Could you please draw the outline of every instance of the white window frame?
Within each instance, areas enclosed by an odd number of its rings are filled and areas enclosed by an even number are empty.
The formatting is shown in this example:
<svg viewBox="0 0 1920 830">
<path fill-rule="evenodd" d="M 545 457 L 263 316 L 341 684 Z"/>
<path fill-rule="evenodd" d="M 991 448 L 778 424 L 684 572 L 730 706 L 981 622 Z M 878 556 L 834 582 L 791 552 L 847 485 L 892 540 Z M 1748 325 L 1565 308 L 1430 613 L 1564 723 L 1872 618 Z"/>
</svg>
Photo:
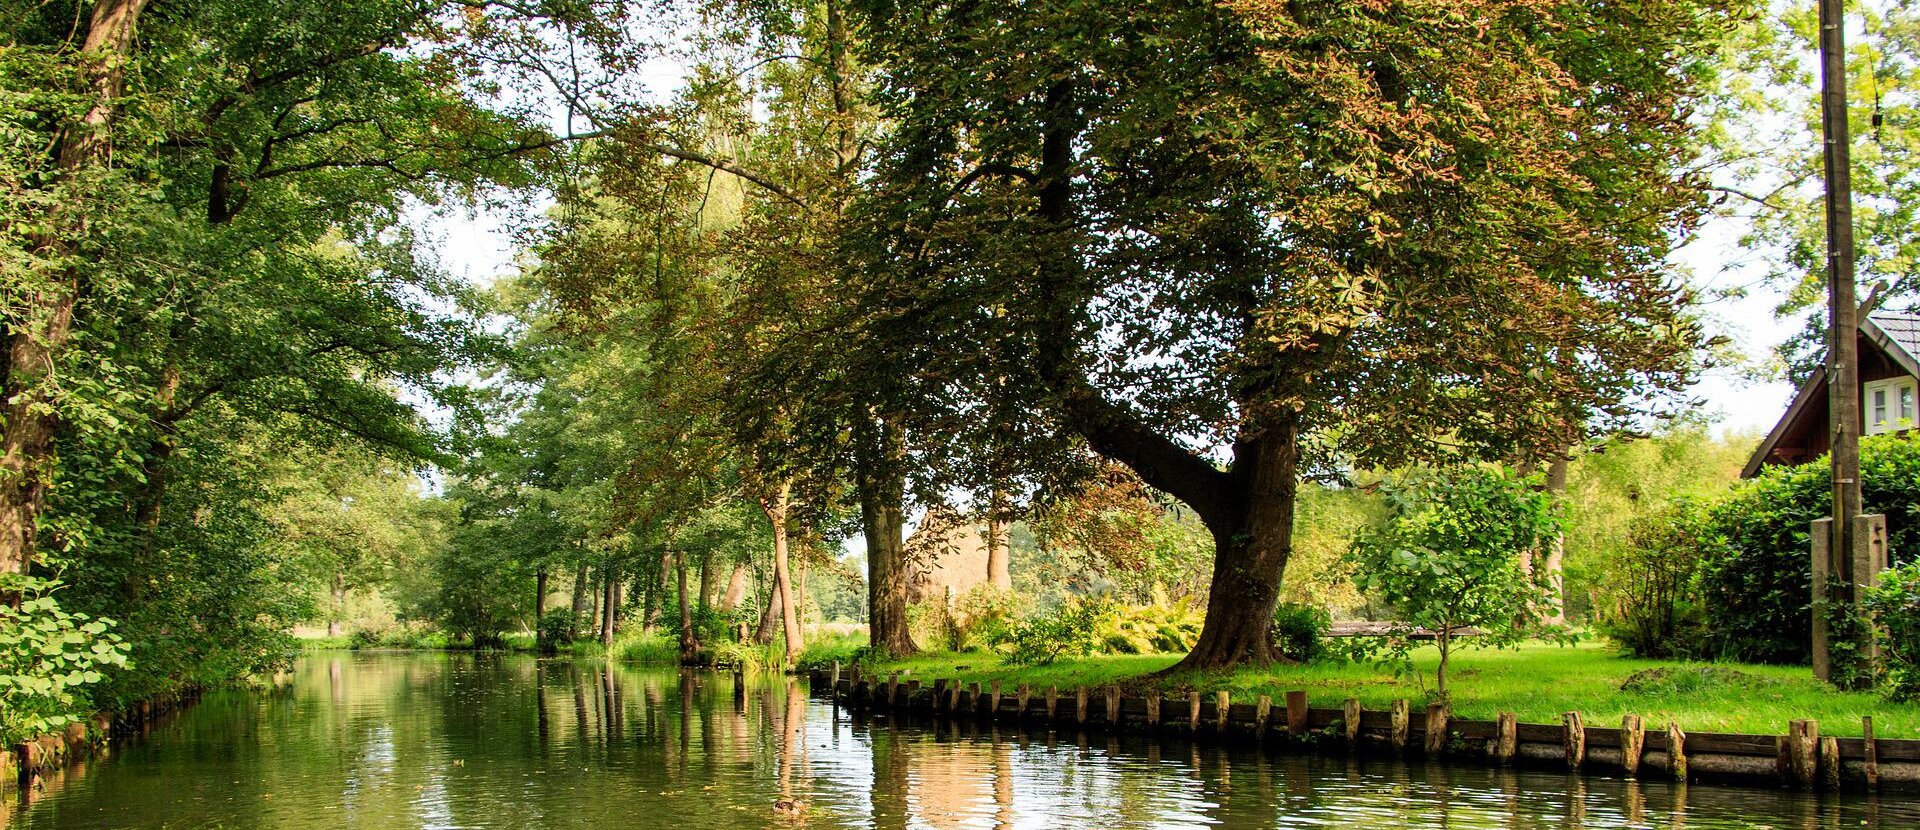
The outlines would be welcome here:
<svg viewBox="0 0 1920 830">
<path fill-rule="evenodd" d="M 1861 407 L 1865 434 L 1872 435 L 1914 428 L 1920 416 L 1914 409 L 1920 406 L 1920 383 L 1913 377 L 1904 375 L 1865 383 L 1862 387 Z M 1884 396 L 1880 404 L 1876 406 L 1876 395 Z"/>
</svg>

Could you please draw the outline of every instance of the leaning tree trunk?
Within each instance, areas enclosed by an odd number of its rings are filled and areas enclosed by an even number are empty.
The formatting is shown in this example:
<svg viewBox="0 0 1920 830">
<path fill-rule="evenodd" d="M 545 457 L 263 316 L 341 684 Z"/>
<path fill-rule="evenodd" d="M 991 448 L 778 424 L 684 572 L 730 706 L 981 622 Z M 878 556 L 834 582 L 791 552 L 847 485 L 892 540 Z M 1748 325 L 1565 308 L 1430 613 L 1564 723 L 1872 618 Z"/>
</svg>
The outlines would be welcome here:
<svg viewBox="0 0 1920 830">
<path fill-rule="evenodd" d="M 6 358 L 0 438 L 0 574 L 26 572 L 35 553 L 35 533 L 51 470 L 53 438 L 56 426 L 55 403 L 46 384 L 72 335 L 72 325 L 83 265 L 66 263 L 51 275 L 48 284 L 20 292 L 14 299 L 17 323 L 6 332 Z M 93 7 L 80 57 L 93 99 L 80 119 L 63 125 L 55 146 L 58 183 L 72 182 L 88 169 L 105 163 L 111 152 L 111 131 L 124 87 L 126 66 L 133 50 L 136 27 L 147 0 L 104 0 Z M 50 232 L 33 241 L 37 252 L 53 260 L 73 260 L 79 252 L 74 241 L 88 236 L 86 212 L 57 208 L 49 220 Z M 0 597 L 9 603 L 18 597 Z"/>
<path fill-rule="evenodd" d="M 746 580 L 749 570 L 745 562 L 736 562 L 733 567 L 720 604 L 720 609 L 723 613 L 730 614 L 739 609 L 745 596 Z"/>
<path fill-rule="evenodd" d="M 779 591 L 770 587 L 767 591 L 767 599 L 762 610 L 762 614 L 754 635 L 755 645 L 770 645 L 778 631 L 782 615 Z"/>
<path fill-rule="evenodd" d="M 782 482 L 771 497 L 762 500 L 762 506 L 772 526 L 774 593 L 780 606 L 781 626 L 785 639 L 785 656 L 788 663 L 795 661 L 804 645 L 802 632 L 799 627 L 789 564 L 789 534 L 787 524 L 790 505 L 790 483 Z"/>
<path fill-rule="evenodd" d="M 1264 434 L 1237 444 L 1232 478 L 1238 508 L 1206 519 L 1217 546 L 1205 622 L 1192 651 L 1170 671 L 1207 670 L 1244 665 L 1264 665 L 1275 661 L 1270 632 L 1284 569 L 1291 554 L 1293 522 L 1297 492 L 1299 452 L 1297 432 L 1290 421 L 1269 426 Z"/>
</svg>

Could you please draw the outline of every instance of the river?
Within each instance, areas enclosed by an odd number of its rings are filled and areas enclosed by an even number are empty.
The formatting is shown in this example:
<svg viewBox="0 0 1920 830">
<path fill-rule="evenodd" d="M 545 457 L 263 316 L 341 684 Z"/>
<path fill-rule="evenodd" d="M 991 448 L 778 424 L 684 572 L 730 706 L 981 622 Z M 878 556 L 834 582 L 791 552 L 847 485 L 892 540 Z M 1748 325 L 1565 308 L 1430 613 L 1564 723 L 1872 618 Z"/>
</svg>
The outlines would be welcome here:
<svg viewBox="0 0 1920 830">
<path fill-rule="evenodd" d="M 596 830 L 773 827 L 950 828 L 1252 828 L 1381 827 L 1395 830 L 1622 827 L 1671 828 L 1920 828 L 1920 799 L 1806 794 L 1531 772 L 1276 753 L 1163 740 L 976 725 L 857 721 L 804 694 L 804 684 L 781 677 L 750 679 L 739 696 L 730 675 L 617 667 L 512 654 L 317 653 L 299 659 L 288 682 L 269 690 L 220 690 L 146 737 L 52 779 L 0 821 L 7 830 L 262 828 L 592 828 Z"/>
</svg>

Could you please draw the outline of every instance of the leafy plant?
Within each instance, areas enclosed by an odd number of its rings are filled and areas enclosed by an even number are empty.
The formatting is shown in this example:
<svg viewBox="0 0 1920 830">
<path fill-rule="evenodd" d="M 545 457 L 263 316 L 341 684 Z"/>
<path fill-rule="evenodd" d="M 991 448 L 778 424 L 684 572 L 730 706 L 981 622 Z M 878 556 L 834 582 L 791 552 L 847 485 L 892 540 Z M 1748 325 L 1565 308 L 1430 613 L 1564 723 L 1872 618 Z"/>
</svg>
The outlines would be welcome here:
<svg viewBox="0 0 1920 830">
<path fill-rule="evenodd" d="M 1486 468 L 1461 468 L 1420 475 L 1389 489 L 1388 498 L 1394 512 L 1386 525 L 1359 535 L 1350 554 L 1357 586 L 1395 609 L 1398 629 L 1405 634 L 1390 655 L 1404 664 L 1414 629 L 1429 629 L 1439 650 L 1436 693 L 1445 699 L 1448 662 L 1460 628 L 1477 627 L 1484 631 L 1468 642 L 1487 647 L 1517 643 L 1530 629 L 1551 595 L 1548 589 L 1536 583 L 1522 565 L 1522 556 L 1541 548 L 1559 528 L 1559 517 L 1550 495 L 1536 488 L 1533 481 Z"/>
<path fill-rule="evenodd" d="M 1885 657 L 1888 697 L 1898 701 L 1920 701 L 1920 561 L 1887 570 L 1865 597 L 1865 605 L 1876 617 L 1885 634 L 1882 644 Z"/>
<path fill-rule="evenodd" d="M 1331 616 L 1324 609 L 1310 604 L 1282 602 L 1276 606 L 1272 633 L 1275 651 L 1289 660 L 1302 663 L 1319 659 L 1327 654 L 1326 638 L 1331 630 Z"/>
<path fill-rule="evenodd" d="M 1771 467 L 1710 508 L 1704 531 L 1723 541 L 1703 548 L 1695 587 L 1713 657 L 1753 662 L 1805 664 L 1811 660 L 1811 522 L 1829 515 L 1831 500 L 1831 469 L 1824 457 L 1802 466 Z M 1887 515 L 1888 550 L 1897 560 L 1920 548 L 1920 442 L 1909 436 L 1889 433 L 1861 440 L 1861 473 L 1865 512 Z"/>
<path fill-rule="evenodd" d="M 1110 605 L 1096 623 L 1094 633 L 1097 649 L 1105 653 L 1136 654 L 1161 653 L 1178 653 L 1188 651 L 1197 639 L 1204 622 L 1204 615 L 1186 599 L 1175 602 L 1158 602 L 1146 605 Z"/>
<path fill-rule="evenodd" d="M 1706 509 L 1698 502 L 1683 500 L 1671 504 L 1667 511 L 1630 532 L 1629 543 L 1616 552 L 1616 558 L 1606 566 L 1600 594 L 1607 600 L 1599 615 L 1599 630 L 1637 656 L 1649 658 L 1695 658 L 1707 649 L 1704 633 L 1704 612 L 1694 594 L 1694 580 L 1701 558 L 1715 554 L 1726 542 L 1725 535 L 1712 526 Z"/>
<path fill-rule="evenodd" d="M 111 632 L 112 622 L 62 610 L 52 593 L 58 583 L 19 575 L 0 577 L 0 595 L 15 593 L 23 597 L 17 609 L 0 602 L 0 741 L 5 745 L 78 722 L 92 709 L 83 691 L 104 679 L 103 668 L 128 666 L 126 647 L 119 636 Z"/>
<path fill-rule="evenodd" d="M 569 644 L 576 638 L 581 627 L 579 617 L 571 608 L 560 607 L 547 610 L 538 621 L 538 641 L 540 652 L 549 654 L 557 652 L 562 645 Z"/>
<path fill-rule="evenodd" d="M 1051 612 L 1026 618 L 1012 628 L 1007 639 L 1008 651 L 1005 659 L 1007 663 L 1017 665 L 1049 665 L 1062 656 L 1084 657 L 1094 652 L 1097 644 L 1093 636 L 1094 629 L 1109 610 L 1109 604 L 1101 599 L 1072 598 Z"/>
</svg>

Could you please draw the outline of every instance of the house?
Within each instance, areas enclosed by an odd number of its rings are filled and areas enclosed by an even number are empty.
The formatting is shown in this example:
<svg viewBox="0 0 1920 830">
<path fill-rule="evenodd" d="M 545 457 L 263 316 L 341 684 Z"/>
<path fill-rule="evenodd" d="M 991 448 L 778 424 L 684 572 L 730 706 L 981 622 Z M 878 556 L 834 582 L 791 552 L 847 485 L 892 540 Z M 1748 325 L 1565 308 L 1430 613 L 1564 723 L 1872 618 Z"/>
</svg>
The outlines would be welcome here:
<svg viewBox="0 0 1920 830">
<path fill-rule="evenodd" d="M 1862 319 L 1858 329 L 1859 381 L 1863 436 L 1910 429 L 1920 420 L 1916 396 L 1920 381 L 1920 315 L 1876 310 Z M 1750 479 L 1768 465 L 1797 465 L 1819 458 L 1830 448 L 1828 398 L 1829 392 L 1824 373 L 1817 373 L 1801 385 L 1787 411 L 1763 440 L 1741 474 Z"/>
</svg>

